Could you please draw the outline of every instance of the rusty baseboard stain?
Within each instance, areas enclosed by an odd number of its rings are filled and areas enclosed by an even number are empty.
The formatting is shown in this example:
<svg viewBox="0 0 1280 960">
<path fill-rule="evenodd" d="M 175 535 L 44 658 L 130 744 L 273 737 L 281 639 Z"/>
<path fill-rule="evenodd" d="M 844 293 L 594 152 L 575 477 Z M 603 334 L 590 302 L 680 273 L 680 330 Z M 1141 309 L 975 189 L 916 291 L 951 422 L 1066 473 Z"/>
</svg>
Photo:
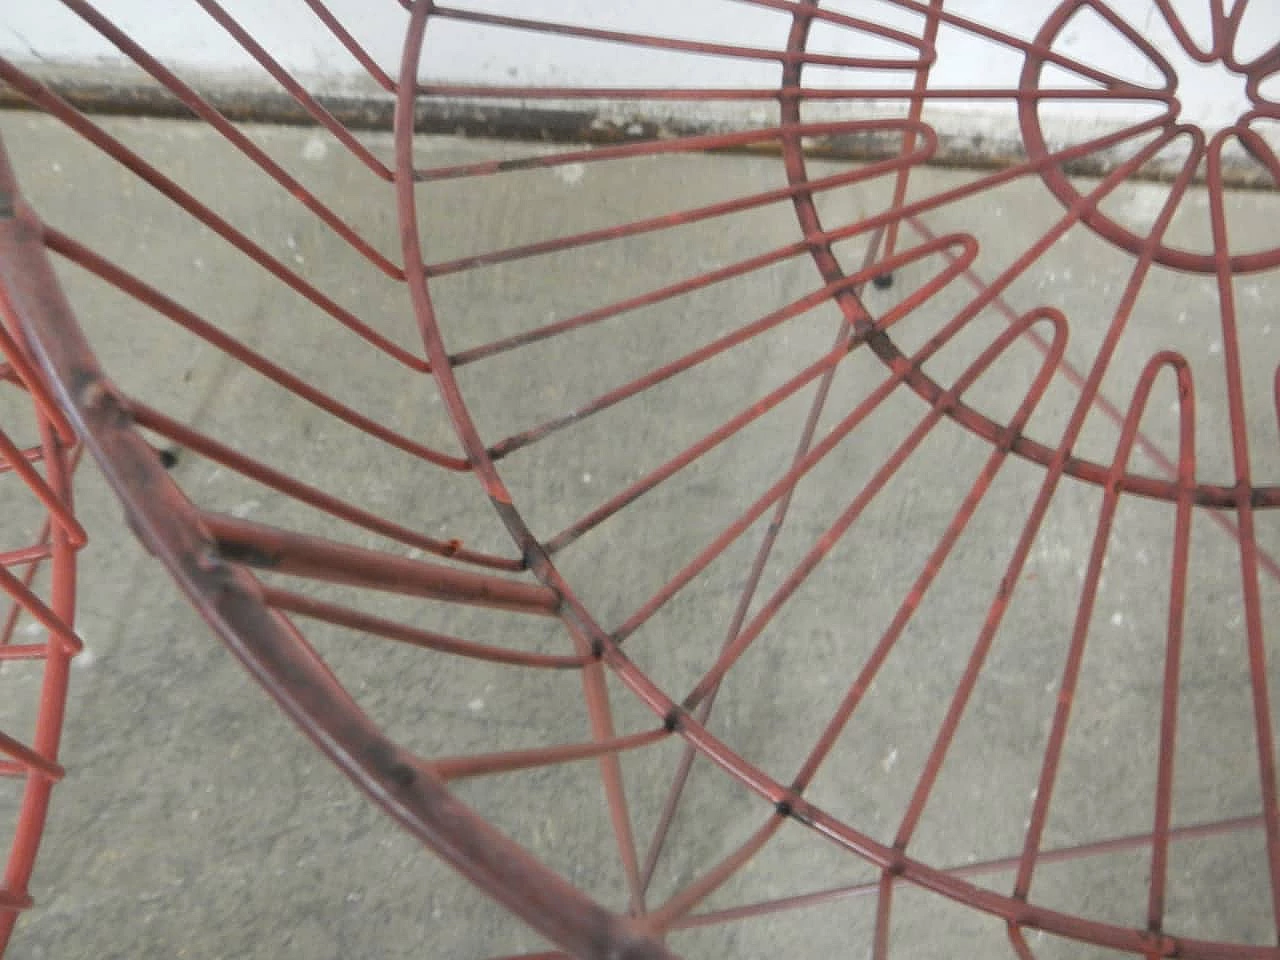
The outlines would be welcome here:
<svg viewBox="0 0 1280 960">
<path fill-rule="evenodd" d="M 551 143 L 602 145 L 724 132 L 725 125 L 605 108 L 597 110 L 424 99 L 415 110 L 416 133 Z M 45 80 L 51 90 L 83 112 L 91 114 L 198 120 L 194 113 L 167 90 L 149 81 L 119 81 L 64 75 Z M 287 92 L 213 82 L 198 91 L 216 109 L 233 122 L 315 127 L 315 120 Z M 1026 156 L 1019 139 L 939 132 L 938 149 L 928 163 L 934 166 L 978 170 L 1004 169 L 1025 162 Z M 902 147 L 899 133 L 886 131 L 806 138 L 804 150 L 811 158 L 850 162 L 871 162 L 895 157 Z M 317 94 L 315 100 L 351 130 L 391 132 L 395 103 L 391 95 L 381 94 Z M 1226 157 L 1223 172 L 1226 185 L 1237 190 L 1274 190 L 1277 186 L 1264 167 L 1244 157 Z M 1074 176 L 1101 178 L 1129 156 L 1122 153 L 1098 153 L 1063 163 L 1064 172 Z M 1134 179 L 1156 182 L 1172 181 L 1179 169 L 1175 161 L 1146 165 Z M 20 93 L 0 81 L 0 109 L 35 109 Z M 759 155 L 778 153 L 776 144 L 729 148 L 720 152 Z"/>
</svg>

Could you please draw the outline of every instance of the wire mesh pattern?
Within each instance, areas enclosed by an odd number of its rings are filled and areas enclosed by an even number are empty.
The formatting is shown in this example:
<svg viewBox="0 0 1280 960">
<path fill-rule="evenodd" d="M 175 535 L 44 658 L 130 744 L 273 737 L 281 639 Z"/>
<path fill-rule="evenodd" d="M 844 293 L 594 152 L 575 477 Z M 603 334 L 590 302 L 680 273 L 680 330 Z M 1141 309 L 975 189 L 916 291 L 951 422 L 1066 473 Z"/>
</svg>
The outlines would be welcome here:
<svg viewBox="0 0 1280 960">
<path fill-rule="evenodd" d="M 0 553 L 0 582 L 7 602 L 0 628 L 0 674 L 0 689 L 4 689 L 4 710 L 0 714 L 0 778 L 6 827 L 13 824 L 0 891 L 0 953 L 8 942 L 20 911 L 32 905 L 28 886 L 53 786 L 64 774 L 57 757 L 71 659 L 82 647 L 73 629 L 76 552 L 87 539 L 72 510 L 71 479 L 79 454 L 74 432 L 27 350 L 10 284 L 14 277 L 7 275 L 0 285 L 0 351 L 3 355 L 4 425 L 0 429 L 0 468 L 5 486 L 6 540 Z"/>
<path fill-rule="evenodd" d="M 1270 205 L 1280 168 L 1270 141 L 1277 39 L 1256 36 L 1261 3 L 1157 3 L 1144 23 L 1122 4 L 1071 0 L 1045 9 L 1030 36 L 934 2 L 833 3 L 729 0 L 709 5 L 778 38 L 770 47 L 699 35 L 695 19 L 573 10 L 565 22 L 535 18 L 517 4 L 404 3 L 404 48 L 384 64 L 319 0 L 300 4 L 394 107 L 392 140 L 362 136 L 274 58 L 247 23 L 214 0 L 194 1 L 363 177 L 385 184 L 386 222 L 319 195 L 268 143 L 86 0 L 61 3 L 213 131 L 263 184 L 296 200 L 327 255 L 358 261 L 370 288 L 337 293 L 293 239 L 281 250 L 19 65 L 0 60 L 0 80 L 197 224 L 242 273 L 290 289 L 312 326 L 270 330 L 191 305 L 28 207 L 0 161 L 13 212 L 0 242 L 8 301 L 142 538 L 244 664 L 329 756 L 397 820 L 570 956 L 666 956 L 698 949 L 697 932 L 865 898 L 870 956 L 911 955 L 902 919 L 927 901 L 968 907 L 1021 959 L 1089 947 L 1142 957 L 1280 957 L 1280 835 L 1268 637 L 1277 627 L 1280 371 L 1263 319 L 1280 245 L 1243 236 L 1241 207 Z M 545 674 L 574 676 L 587 730 L 575 743 L 410 745 L 365 709 L 326 640 L 335 628 L 437 654 L 517 669 L 535 699 Z M 217 391 L 199 425 L 111 380 L 50 262 L 131 301 L 256 379 L 252 400 Z M 621 883 L 609 896 L 576 887 L 487 820 L 466 781 L 530 770 L 557 772 L 587 762 L 596 773 Z M 407 457 L 417 489 L 482 491 L 501 527 L 430 534 L 415 513 L 326 490 L 331 454 L 312 464 L 273 463 L 270 437 L 236 426 L 235 407 L 305 411 L 374 478 Z M 532 65 L 574 48 L 635 60 L 634 75 L 672 78 L 655 84 L 457 83 L 432 70 L 440 49 L 522 51 Z M 560 221 L 460 232 L 454 218 L 501 218 L 492 183 L 524 177 L 529 191 L 601 177 L 664 183 L 670 210 L 566 204 Z M 1264 903 L 1248 930 L 1220 930 L 1184 907 L 1213 881 L 1178 850 L 1226 839 L 1248 847 Z M 547 106 L 546 138 L 596 142 L 506 146 L 496 159 L 424 145 L 415 133 L 451 115 Z M 1021 150 L 985 172 L 941 175 L 931 164 L 954 146 L 932 112 L 956 102 L 1007 111 Z M 744 798 L 746 832 L 680 873 L 668 871 L 703 766 Z M 769 850 L 800 834 L 865 871 L 847 882 L 796 869 L 787 890 L 723 900 Z M 1210 130 L 1184 115 L 1186 63 L 1217 66 L 1240 79 L 1250 106 L 1232 123 Z M 1228 778 L 1204 747 L 1203 694 L 1185 674 L 1215 669 L 1237 681 L 1225 698 L 1245 720 L 1217 737 L 1250 763 L 1248 776 Z M 271 496 L 271 521 L 210 503 L 194 482 L 167 474 L 157 448 L 206 463 Z M 690 197 L 672 163 L 712 152 L 733 154 L 770 181 Z M 1082 249 L 1108 249 L 1115 272 L 1085 308 L 1042 291 Z M 1134 873 L 1123 911 L 1063 894 L 1058 868 Z M 807 669 L 795 611 L 827 619 L 841 657 L 819 666 L 824 693 L 785 684 Z M 317 383 L 301 346 L 310 330 L 380 377 Z M 954 50 L 1008 65 L 1007 82 L 979 89 L 936 80 Z M 742 710 L 767 704 L 802 717 L 803 742 L 742 734 Z M 602 249 L 670 251 L 666 275 L 596 275 Z M 766 277 L 778 300 L 750 318 L 716 311 L 723 290 Z M 436 602 L 491 611 L 475 638 L 423 627 Z M 950 794 L 956 768 L 977 763 L 1013 807 Z M 1196 335 L 1146 309 L 1152 289 L 1182 283 Z M 702 495 L 706 514 L 678 540 L 667 534 L 674 502 Z M 1109 637 L 1105 608 L 1125 581 L 1142 584 L 1109 626 L 1138 620 L 1125 644 Z M 583 278 L 544 303 L 535 282 L 550 264 Z M 1008 239 L 971 228 L 981 208 L 1013 210 Z M 690 62 L 723 64 L 724 86 L 680 85 Z M 1133 672 L 1127 681 L 1089 657 L 1107 644 Z M 960 589 L 967 616 L 939 615 L 934 597 Z M 1080 53 L 1072 36 L 1086 22 L 1111 41 Z M 1205 666 L 1205 608 L 1226 638 Z M 739 120 L 719 130 L 699 120 L 708 104 Z M 1111 116 L 1114 124 L 1053 126 L 1061 116 Z M 964 478 L 951 501 L 940 494 L 940 474 Z M 1106 782 L 1126 787 L 1111 807 L 1098 798 Z M 369 307 L 390 283 L 398 308 Z M 452 431 L 420 416 L 440 403 Z M 1018 751 L 1000 744 L 1009 729 L 1027 731 Z M 882 792 L 869 783 L 876 764 L 893 780 Z M 66 503 L 60 471 L 45 504 Z M 512 388 L 516 369 L 539 388 Z"/>
</svg>

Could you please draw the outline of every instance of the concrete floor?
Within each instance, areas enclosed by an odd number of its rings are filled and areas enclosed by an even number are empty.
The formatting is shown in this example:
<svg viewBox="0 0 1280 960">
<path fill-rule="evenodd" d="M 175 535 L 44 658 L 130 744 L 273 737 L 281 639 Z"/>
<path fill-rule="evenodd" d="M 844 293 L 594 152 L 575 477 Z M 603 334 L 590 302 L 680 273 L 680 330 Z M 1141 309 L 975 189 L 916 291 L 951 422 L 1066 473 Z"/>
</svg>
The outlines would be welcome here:
<svg viewBox="0 0 1280 960">
<path fill-rule="evenodd" d="M 241 671 L 126 530 L 118 507 L 89 462 L 78 476 L 79 510 L 92 538 L 82 562 L 80 622 L 87 652 L 76 662 L 60 784 L 33 885 L 38 906 L 21 920 L 10 954 L 14 958 L 471 958 L 539 951 L 545 945 L 399 831 L 313 751 Z M 44 118 L 10 113 L 0 127 L 27 195 L 47 219 L 335 396 L 424 442 L 457 451 L 434 385 L 372 352 L 134 178 Z M 906 594 L 991 450 L 981 438 L 943 420 L 730 674 L 710 728 L 766 772 L 788 780 Z M 422 466 L 272 387 L 158 316 L 63 264 L 64 280 L 103 365 L 128 392 L 323 488 L 435 535 L 510 554 L 509 541 L 471 479 Z M 942 867 L 1018 854 L 1032 802 L 1102 494 L 1068 478 L 1057 493 L 909 852 Z M 1168 503 L 1124 499 L 1117 515 L 1044 844 L 1046 850 L 1151 831 L 1173 516 Z M 812 789 L 810 799 L 876 839 L 891 841 L 1044 472 L 1011 457 Z M 828 303 L 726 355 L 511 456 L 502 471 L 534 531 L 548 537 L 828 351 L 840 320 Z M 818 287 L 812 263 L 797 257 L 712 288 L 458 370 L 460 383 L 486 441 L 523 431 Z M 609 162 L 422 187 L 426 259 L 436 262 L 772 188 L 784 181 L 772 158 L 692 157 Z M 796 219 L 786 203 L 697 225 L 439 278 L 432 287 L 446 338 L 455 352 L 796 241 Z M 425 756 L 582 740 L 587 730 L 579 680 L 435 655 L 337 630 L 307 631 L 369 713 Z M 769 484 L 792 455 L 812 387 L 564 552 L 561 569 L 603 625 L 615 628 Z M 1195 515 L 1174 797 L 1176 825 L 1255 814 L 1260 807 L 1236 545 L 1203 510 Z M 388 337 L 412 349 L 417 336 L 404 294 L 207 131 L 188 124 L 114 120 L 103 125 Z M 462 797 L 603 903 L 623 908 L 624 884 L 594 764 L 462 782 Z M 1147 283 L 1102 392 L 1124 409 L 1144 362 L 1161 347 L 1185 352 L 1196 376 L 1198 472 L 1202 482 L 1232 482 L 1214 280 L 1157 269 Z M 1274 944 L 1260 829 L 1174 844 L 1166 929 L 1191 936 Z M 678 700 L 713 661 L 763 531 L 760 523 L 627 642 L 634 660 Z M 803 483 L 759 590 L 768 596 L 928 410 L 900 389 Z M 1086 371 L 1134 260 L 1078 226 L 1006 291 L 1011 311 L 1056 306 L 1071 320 L 1067 361 Z M 671 944 L 689 957 L 866 956 L 876 904 L 866 897 L 675 933 Z M 761 802 L 701 760 L 653 884 L 655 905 L 729 853 L 768 815 Z M 393 259 L 400 257 L 389 189 L 314 131 L 259 128 L 252 136 Z M 1032 900 L 1110 923 L 1144 926 L 1149 855 L 1143 848 L 1040 867 Z M 971 232 L 982 245 L 975 269 L 989 281 L 1063 214 L 1038 182 L 1023 182 L 925 216 L 934 233 Z M 1264 273 L 1237 282 L 1255 483 L 1280 482 L 1280 456 L 1270 386 L 1280 355 L 1277 277 Z M 702 910 L 874 879 L 872 868 L 791 824 Z M 905 887 L 894 899 L 893 957 L 1012 956 L 999 921 Z M 253 519 L 386 548 L 388 541 L 339 525 L 195 457 L 183 456 L 173 475 L 196 502 Z M 567 649 L 554 626 L 434 604 L 321 591 L 442 632 L 543 649 Z M 625 758 L 633 820 L 644 848 L 680 749 L 670 741 Z M 999 422 L 1011 415 L 1041 358 L 1022 341 L 969 391 L 969 402 Z M 829 430 L 885 377 L 878 360 L 859 350 L 841 364 L 819 430 Z M 978 289 L 960 277 L 894 328 L 903 350 L 915 350 Z M 1274 245 L 1277 196 L 1232 196 L 1231 234 L 1236 250 Z M 1010 321 L 993 306 L 925 368 L 947 383 Z M 827 223 L 849 223 L 883 207 L 886 180 L 824 193 L 819 206 Z M 442 138 L 419 143 L 424 165 L 523 155 L 536 148 Z M 1055 444 L 1079 391 L 1060 372 L 1027 431 Z M 866 289 L 864 302 L 879 317 L 946 265 L 936 254 L 900 270 L 891 290 Z M 1140 226 L 1158 213 L 1163 187 L 1136 184 L 1106 201 L 1116 219 Z M 1173 380 L 1162 376 L 1142 427 L 1166 451 L 1177 434 Z M 1074 453 L 1109 463 L 1119 430 L 1101 414 L 1091 417 Z M 1194 193 L 1173 225 L 1178 243 L 1204 249 L 1206 200 Z M 653 721 L 619 683 L 613 697 L 620 731 L 645 730 Z M 922 169 L 912 194 L 931 196 L 975 175 Z M 1032 943 L 1043 958 L 1112 956 L 1043 936 Z M 1270 640 L 1280 631 L 1280 589 L 1263 573 L 1263 613 Z M 21 727 L 30 701 L 0 700 L 0 725 Z M 1280 553 L 1280 523 L 1258 517 L 1259 546 Z M 845 265 L 859 263 L 864 239 L 839 247 Z M 980 881 L 1008 893 L 1008 870 Z M 1134 454 L 1135 470 L 1159 473 L 1147 455 Z M 388 138 L 369 138 L 374 153 L 390 156 Z"/>
</svg>

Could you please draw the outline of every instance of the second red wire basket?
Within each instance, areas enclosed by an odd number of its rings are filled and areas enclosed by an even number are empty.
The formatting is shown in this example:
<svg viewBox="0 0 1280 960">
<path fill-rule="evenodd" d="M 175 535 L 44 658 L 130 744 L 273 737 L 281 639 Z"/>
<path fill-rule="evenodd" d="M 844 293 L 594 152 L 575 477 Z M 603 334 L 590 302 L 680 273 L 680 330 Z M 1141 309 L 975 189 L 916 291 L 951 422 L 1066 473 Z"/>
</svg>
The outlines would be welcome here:
<svg viewBox="0 0 1280 960">
<path fill-rule="evenodd" d="M 1140 17 L 1120 2 L 1046 3 L 1030 31 L 969 17 L 964 4 L 722 0 L 705 20 L 569 5 L 558 19 L 511 4 L 403 4 L 399 61 L 380 63 L 360 42 L 361 25 L 312 0 L 299 7 L 380 92 L 362 107 L 312 93 L 259 42 L 251 16 L 198 0 L 203 15 L 276 85 L 254 100 L 199 89 L 87 1 L 64 6 L 148 76 L 134 102 L 197 119 L 246 178 L 231 198 L 148 160 L 146 137 L 85 114 L 94 97 L 0 61 L 0 80 L 171 212 L 171 230 L 198 230 L 208 252 L 198 267 L 287 294 L 292 310 L 267 316 L 176 298 L 142 256 L 94 248 L 23 200 L 20 165 L 0 164 L 0 184 L 13 210 L 0 237 L 5 294 L 134 528 L 227 645 L 328 756 L 392 816 L 555 946 L 574 956 L 925 955 L 1279 957 L 1280 865 L 1273 704 L 1280 459 L 1275 300 L 1275 40 L 1262 4 L 1160 3 Z M 164 406 L 166 377 L 131 385 L 94 346 L 92 295 L 62 296 L 70 276 L 222 358 L 220 380 L 185 418 Z M 573 49 L 666 83 L 634 86 L 522 80 Z M 1246 105 L 1215 128 L 1188 112 L 1193 71 L 1208 65 L 1237 80 Z M 458 83 L 433 68 L 444 49 L 512 57 L 510 85 Z M 953 103 L 1000 113 L 1015 139 L 992 150 L 957 132 Z M 290 195 L 299 225 L 286 235 L 254 219 L 247 190 Z M 991 61 L 990 86 L 946 85 L 948 53 Z M 265 116 L 316 125 L 300 155 L 248 120 Z M 458 130 L 591 142 L 488 145 L 424 135 Z M 344 173 L 315 189 L 307 165 L 334 153 Z M 709 61 L 724 81 L 696 87 L 688 65 Z"/>
<path fill-rule="evenodd" d="M 80 454 L 72 426 L 60 410 L 26 346 L 7 289 L 0 289 L 0 389 L 4 392 L 0 416 L 0 478 L 4 491 L 4 536 L 0 550 L 0 588 L 5 600 L 0 628 L 0 807 L 0 836 L 7 845 L 0 882 L 0 954 L 5 949 L 20 913 L 32 905 L 30 878 L 48 814 L 52 788 L 63 777 L 59 751 L 71 659 L 83 646 L 73 629 L 76 594 L 76 553 L 86 542 L 85 532 L 74 515 L 71 481 Z"/>
</svg>

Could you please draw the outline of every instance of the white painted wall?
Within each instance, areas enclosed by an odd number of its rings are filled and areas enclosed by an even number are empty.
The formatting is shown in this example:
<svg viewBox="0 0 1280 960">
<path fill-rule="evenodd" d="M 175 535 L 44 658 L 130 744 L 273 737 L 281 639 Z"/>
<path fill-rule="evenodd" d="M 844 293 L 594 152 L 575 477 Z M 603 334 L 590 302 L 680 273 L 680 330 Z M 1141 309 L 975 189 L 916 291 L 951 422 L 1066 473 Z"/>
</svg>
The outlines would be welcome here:
<svg viewBox="0 0 1280 960">
<path fill-rule="evenodd" d="M 465 82 L 546 83 L 633 86 L 674 84 L 715 86 L 766 85 L 776 82 L 777 65 L 628 49 L 609 44 L 534 36 L 524 32 L 441 23 L 430 28 L 422 75 Z M 785 13 L 729 0 L 457 0 L 458 5 L 516 15 L 773 48 L 782 47 L 790 19 Z M 99 8 L 166 62 L 248 79 L 262 76 L 237 44 L 189 0 L 99 0 Z M 288 68 L 328 91 L 368 87 L 358 67 L 298 0 L 223 0 L 224 5 Z M 120 53 L 55 0 L 0 0 L 0 54 L 16 59 L 79 64 L 120 63 Z M 932 79 L 935 85 L 1008 87 L 1016 82 L 1021 55 L 958 31 L 945 30 L 939 41 L 940 58 Z M 329 0 L 330 5 L 381 63 L 392 70 L 397 63 L 407 15 L 396 0 Z M 1094 14 L 1084 13 L 1064 31 L 1063 50 L 1110 69 L 1127 71 L 1134 79 L 1154 81 L 1155 71 L 1132 46 Z M 1186 119 L 1213 125 L 1233 120 L 1242 106 L 1242 81 L 1217 67 L 1199 70 L 1181 94 Z M 948 0 L 945 9 L 1029 38 L 1057 5 L 1056 0 Z M 904 50 L 851 30 L 816 27 L 809 47 L 833 52 L 902 56 Z M 890 0 L 829 0 L 826 6 L 919 33 L 921 17 Z M 1280 40 L 1280 3 L 1259 0 L 1251 5 L 1242 35 L 1248 53 Z M 1172 47 L 1150 0 L 1111 0 L 1111 4 L 1166 51 Z M 811 69 L 807 81 L 814 84 L 902 86 L 907 76 Z M 972 120 L 1007 125 L 1012 115 L 986 105 L 947 105 L 940 114 L 968 113 Z M 1205 35 L 1207 0 L 1177 0 L 1193 30 Z M 1077 103 L 1057 112 L 1079 124 L 1100 119 L 1094 105 Z M 1123 120 L 1139 114 L 1140 107 L 1114 107 L 1106 119 Z M 1058 85 L 1079 80 L 1060 74 L 1052 79 Z"/>
</svg>

